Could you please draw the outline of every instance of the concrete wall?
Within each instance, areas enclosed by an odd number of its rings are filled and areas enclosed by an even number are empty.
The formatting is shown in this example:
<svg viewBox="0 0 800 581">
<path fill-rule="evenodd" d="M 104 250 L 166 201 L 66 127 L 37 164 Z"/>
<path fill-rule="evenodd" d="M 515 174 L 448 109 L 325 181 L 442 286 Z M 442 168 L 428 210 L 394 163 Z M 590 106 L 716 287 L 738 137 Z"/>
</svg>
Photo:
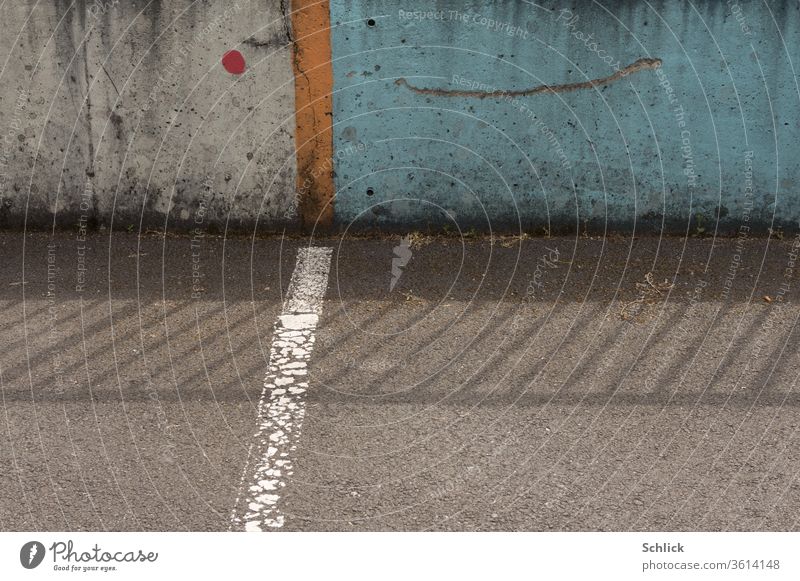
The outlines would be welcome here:
<svg viewBox="0 0 800 581">
<path fill-rule="evenodd" d="M 332 221 L 340 228 L 437 228 L 547 231 L 614 228 L 704 232 L 796 227 L 800 216 L 800 93 L 795 67 L 800 61 L 800 2 L 764 2 L 610 0 L 602 3 L 507 0 L 440 0 L 410 4 L 396 0 L 143 0 L 23 0 L 1 4 L 3 66 L 0 72 L 0 226 L 71 227 L 113 223 L 114 228 L 211 226 L 241 230 L 324 226 Z M 223 53 L 240 49 L 248 64 L 244 75 L 231 74 L 220 65 Z"/>
<path fill-rule="evenodd" d="M 800 3 L 793 1 L 728 3 L 714 0 L 686 3 L 637 0 L 611 0 L 599 3 L 450 0 L 412 4 L 395 0 L 331 0 L 334 65 L 334 142 L 336 150 L 336 217 L 341 225 L 401 227 L 449 224 L 450 228 L 513 229 L 626 228 L 712 231 L 737 229 L 742 225 L 796 227 L 800 214 L 800 95 L 795 67 L 800 66 Z M 526 91 L 526 96 L 485 95 L 486 91 Z M 607 79 L 602 86 L 587 85 L 587 81 Z M 555 90 L 529 90 L 549 85 Z"/>
<path fill-rule="evenodd" d="M 113 223 L 115 228 L 140 227 L 190 228 L 195 226 L 252 227 L 257 221 L 271 228 L 296 223 L 294 135 L 294 84 L 287 21 L 280 1 L 100 0 L 22 0 L 2 3 L 0 17 L 5 32 L 0 37 L 0 53 L 5 59 L 0 76 L 0 171 L 1 183 L 0 226 L 72 227 Z M 236 48 L 245 56 L 248 69 L 243 75 L 231 75 L 220 65 L 223 53 Z"/>
</svg>

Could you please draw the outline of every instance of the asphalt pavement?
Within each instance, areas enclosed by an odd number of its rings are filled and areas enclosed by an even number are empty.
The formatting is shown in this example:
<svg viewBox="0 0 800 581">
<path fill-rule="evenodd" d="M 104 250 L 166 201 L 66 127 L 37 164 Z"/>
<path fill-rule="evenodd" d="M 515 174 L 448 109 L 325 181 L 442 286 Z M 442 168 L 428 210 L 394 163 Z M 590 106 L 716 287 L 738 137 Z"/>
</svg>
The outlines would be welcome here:
<svg viewBox="0 0 800 581">
<path fill-rule="evenodd" d="M 82 238 L 78 233 L 1 233 L 0 245 L 0 530 L 239 530 L 256 464 L 276 450 L 258 429 L 279 386 L 269 375 L 271 362 L 294 328 L 284 318 L 300 251 L 311 246 L 332 249 L 319 315 L 303 328 L 303 393 L 288 403 L 294 428 L 272 469 L 277 475 L 269 503 L 282 517 L 276 530 L 798 530 L 800 517 L 800 421 L 798 387 L 798 238 L 627 237 L 487 238 L 427 237 L 341 238 L 177 236 L 100 231 Z"/>
</svg>

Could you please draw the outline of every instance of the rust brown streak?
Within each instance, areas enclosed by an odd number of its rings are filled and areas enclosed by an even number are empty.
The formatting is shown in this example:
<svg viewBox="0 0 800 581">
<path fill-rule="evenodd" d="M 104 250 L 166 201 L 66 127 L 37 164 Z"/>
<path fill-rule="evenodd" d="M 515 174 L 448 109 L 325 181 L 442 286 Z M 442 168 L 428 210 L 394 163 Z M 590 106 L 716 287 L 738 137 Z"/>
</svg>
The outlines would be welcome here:
<svg viewBox="0 0 800 581">
<path fill-rule="evenodd" d="M 297 188 L 300 196 L 299 209 L 303 227 L 307 230 L 330 227 L 334 217 L 334 183 L 332 167 L 333 152 L 332 111 L 333 81 L 329 2 L 325 0 L 291 0 L 292 27 L 294 40 L 294 52 L 293 65 L 295 77 Z"/>
</svg>

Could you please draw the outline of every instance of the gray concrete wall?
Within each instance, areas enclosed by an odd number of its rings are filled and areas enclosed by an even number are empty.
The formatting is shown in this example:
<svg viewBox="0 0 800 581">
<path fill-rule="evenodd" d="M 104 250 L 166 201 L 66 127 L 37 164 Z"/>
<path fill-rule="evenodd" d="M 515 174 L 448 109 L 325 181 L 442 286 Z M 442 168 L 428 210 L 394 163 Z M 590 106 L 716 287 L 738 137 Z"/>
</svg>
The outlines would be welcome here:
<svg viewBox="0 0 800 581">
<path fill-rule="evenodd" d="M 88 227 L 113 224 L 113 228 L 190 228 L 196 226 L 243 229 L 255 225 L 270 229 L 295 222 L 294 89 L 287 18 L 280 0 L 255 1 L 125 0 L 21 0 L 0 4 L 0 56 L 0 227 Z M 230 74 L 221 65 L 221 56 L 232 48 L 242 52 L 248 67 L 243 75 Z"/>
</svg>

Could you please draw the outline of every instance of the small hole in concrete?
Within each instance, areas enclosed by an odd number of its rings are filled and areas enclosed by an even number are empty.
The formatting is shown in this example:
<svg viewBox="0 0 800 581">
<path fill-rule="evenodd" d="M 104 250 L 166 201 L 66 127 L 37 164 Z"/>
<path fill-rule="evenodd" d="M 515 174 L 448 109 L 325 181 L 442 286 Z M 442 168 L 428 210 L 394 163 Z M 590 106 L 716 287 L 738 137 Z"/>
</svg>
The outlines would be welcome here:
<svg viewBox="0 0 800 581">
<path fill-rule="evenodd" d="M 370 19 L 367 20 L 367 25 L 371 27 L 373 27 L 376 25 L 376 21 L 375 20 L 370 18 Z"/>
<path fill-rule="evenodd" d="M 368 196 L 372 196 L 374 194 L 374 190 L 372 188 L 368 188 L 366 191 L 366 193 Z"/>
</svg>

